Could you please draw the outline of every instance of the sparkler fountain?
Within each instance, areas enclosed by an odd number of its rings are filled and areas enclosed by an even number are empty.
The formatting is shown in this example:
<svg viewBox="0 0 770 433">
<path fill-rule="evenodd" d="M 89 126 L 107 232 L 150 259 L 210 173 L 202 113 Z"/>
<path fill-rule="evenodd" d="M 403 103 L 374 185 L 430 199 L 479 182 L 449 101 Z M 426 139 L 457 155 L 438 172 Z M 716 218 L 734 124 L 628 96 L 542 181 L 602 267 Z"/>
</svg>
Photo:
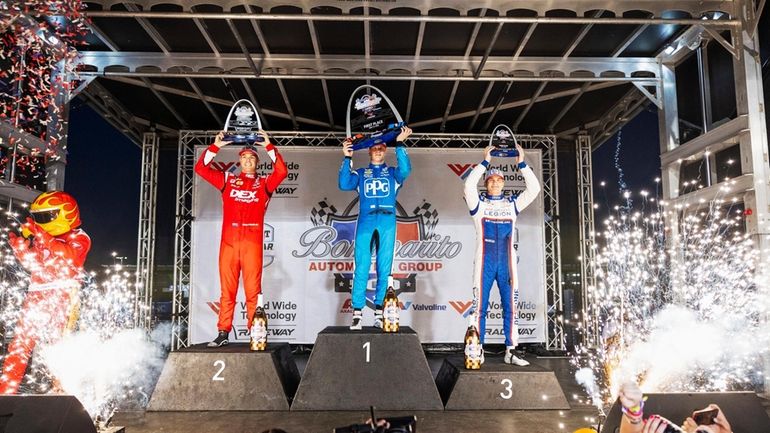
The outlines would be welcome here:
<svg viewBox="0 0 770 433">
<path fill-rule="evenodd" d="M 721 197 L 712 202 L 674 205 L 659 201 L 644 191 L 637 195 L 635 207 L 630 191 L 621 191 L 626 202 L 614 208 L 597 237 L 597 254 L 593 266 L 597 280 L 596 287 L 589 288 L 590 305 L 589 318 L 598 324 L 600 337 L 596 348 L 585 344 L 577 348 L 572 364 L 577 368 L 576 378 L 586 389 L 591 403 L 597 406 L 601 414 L 613 402 L 622 383 L 629 380 L 637 381 L 644 392 L 699 392 L 756 389 L 762 382 L 762 358 L 767 356 L 770 331 L 766 323 L 767 303 L 762 295 L 766 293 L 768 262 L 761 262 L 761 254 L 751 235 L 744 231 L 744 210 L 730 194 L 731 181 L 727 181 L 721 188 Z"/>
</svg>

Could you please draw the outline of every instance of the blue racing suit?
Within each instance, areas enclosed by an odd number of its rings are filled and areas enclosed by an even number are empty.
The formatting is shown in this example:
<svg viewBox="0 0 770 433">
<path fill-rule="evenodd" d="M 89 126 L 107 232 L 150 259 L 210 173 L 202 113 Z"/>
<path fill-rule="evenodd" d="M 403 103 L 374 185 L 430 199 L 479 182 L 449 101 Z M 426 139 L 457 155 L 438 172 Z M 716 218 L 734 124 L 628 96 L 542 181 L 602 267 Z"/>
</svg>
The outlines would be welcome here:
<svg viewBox="0 0 770 433">
<path fill-rule="evenodd" d="M 490 164 L 486 160 L 476 166 L 466 178 L 464 188 L 464 195 L 476 228 L 476 250 L 474 262 L 474 287 L 479 290 L 478 308 L 476 312 L 477 326 L 482 344 L 484 342 L 487 311 L 492 284 L 496 281 L 500 292 L 503 311 L 503 323 L 505 335 L 505 344 L 510 347 L 518 345 L 518 322 L 516 318 L 516 306 L 518 299 L 517 256 L 514 248 L 515 232 L 515 224 L 518 214 L 536 198 L 540 191 L 540 184 L 532 169 L 522 161 L 518 166 L 525 181 L 525 189 L 516 197 L 478 195 L 477 184 Z"/>
<path fill-rule="evenodd" d="M 368 283 L 372 252 L 376 247 L 376 271 L 377 277 L 375 305 L 382 306 L 392 266 L 396 235 L 396 198 L 398 191 L 411 172 L 411 164 L 403 143 L 399 142 L 396 147 L 397 167 L 390 167 L 385 164 L 375 165 L 370 163 L 368 167 L 352 170 L 352 158 L 345 157 L 339 171 L 339 189 L 347 191 L 357 190 L 359 195 L 359 213 L 357 222 L 354 251 L 355 259 L 352 295 L 352 305 L 354 309 L 362 309 L 366 304 L 366 287 Z"/>
</svg>

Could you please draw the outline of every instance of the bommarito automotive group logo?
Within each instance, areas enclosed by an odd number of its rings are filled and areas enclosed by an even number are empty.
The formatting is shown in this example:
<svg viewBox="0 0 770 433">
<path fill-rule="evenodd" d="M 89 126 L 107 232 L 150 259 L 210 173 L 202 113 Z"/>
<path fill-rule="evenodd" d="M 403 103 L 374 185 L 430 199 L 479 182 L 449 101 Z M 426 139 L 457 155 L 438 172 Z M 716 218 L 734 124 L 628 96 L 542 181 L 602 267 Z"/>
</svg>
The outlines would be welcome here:
<svg viewBox="0 0 770 433">
<path fill-rule="evenodd" d="M 393 267 L 394 288 L 398 294 L 418 291 L 418 274 L 438 272 L 445 268 L 448 262 L 459 255 L 463 247 L 461 242 L 453 241 L 451 236 L 439 234 L 435 231 L 439 221 L 438 211 L 428 202 L 424 202 L 410 213 L 406 212 L 399 202 L 396 207 L 397 231 Z M 308 272 L 331 272 L 334 276 L 334 291 L 344 293 L 351 292 L 354 266 L 355 234 L 358 215 L 354 213 L 357 209 L 358 198 L 354 198 L 342 212 L 325 200 L 318 203 L 311 211 L 310 217 L 313 227 L 301 234 L 298 240 L 300 247 L 292 252 L 293 257 L 308 259 Z M 370 271 L 366 295 L 368 305 L 373 306 L 376 274 Z"/>
</svg>

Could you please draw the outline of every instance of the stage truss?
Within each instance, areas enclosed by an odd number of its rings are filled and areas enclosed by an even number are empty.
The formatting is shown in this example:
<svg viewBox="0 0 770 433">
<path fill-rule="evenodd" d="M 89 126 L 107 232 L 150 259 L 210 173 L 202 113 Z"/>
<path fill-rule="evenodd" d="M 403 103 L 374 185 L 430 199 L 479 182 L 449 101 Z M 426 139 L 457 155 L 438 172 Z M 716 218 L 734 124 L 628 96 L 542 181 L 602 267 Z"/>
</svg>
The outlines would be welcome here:
<svg viewBox="0 0 770 433">
<path fill-rule="evenodd" d="M 194 150 L 196 145 L 210 145 L 218 131 L 200 131 L 182 130 L 179 136 L 175 245 L 173 291 L 172 350 L 188 346 L 190 276 L 192 267 L 191 256 L 191 229 L 194 216 L 192 212 Z M 524 148 L 541 150 L 543 158 L 543 185 L 545 220 L 545 239 L 547 323 L 546 349 L 551 350 L 564 350 L 562 307 L 560 225 L 557 217 L 559 208 L 558 187 L 557 141 L 554 135 L 518 135 L 517 140 Z M 410 147 L 447 148 L 482 148 L 487 144 L 489 136 L 485 134 L 419 134 L 415 133 L 405 143 Z M 339 146 L 344 137 L 344 133 L 287 131 L 270 133 L 272 138 L 278 146 L 305 146 L 314 147 Z"/>
</svg>

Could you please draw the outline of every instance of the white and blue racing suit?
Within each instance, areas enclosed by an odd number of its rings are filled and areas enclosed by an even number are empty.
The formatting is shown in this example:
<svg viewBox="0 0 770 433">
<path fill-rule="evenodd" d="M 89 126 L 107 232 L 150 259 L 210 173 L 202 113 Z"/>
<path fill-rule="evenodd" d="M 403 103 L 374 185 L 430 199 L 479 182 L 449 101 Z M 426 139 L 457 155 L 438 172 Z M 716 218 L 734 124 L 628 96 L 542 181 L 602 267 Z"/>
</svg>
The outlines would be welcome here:
<svg viewBox="0 0 770 433">
<path fill-rule="evenodd" d="M 385 164 L 375 165 L 370 163 L 368 167 L 353 170 L 351 157 L 345 157 L 339 170 L 339 189 L 347 191 L 357 190 L 359 195 L 359 213 L 357 222 L 354 253 L 355 261 L 352 294 L 352 305 L 354 309 L 362 309 L 366 304 L 366 290 L 371 262 L 372 251 L 376 248 L 376 272 L 377 276 L 375 306 L 382 306 L 392 266 L 396 235 L 396 199 L 398 191 L 411 172 L 411 164 L 403 143 L 399 142 L 396 147 L 397 167 L 390 167 Z"/>
<path fill-rule="evenodd" d="M 465 180 L 464 195 L 476 228 L 476 246 L 473 281 L 479 293 L 477 317 L 477 325 L 482 343 L 484 342 L 487 311 L 492 284 L 496 281 L 500 292 L 503 311 L 503 322 L 506 346 L 516 346 L 518 342 L 518 322 L 516 318 L 516 307 L 518 300 L 517 258 L 514 246 L 516 216 L 535 199 L 540 191 L 540 184 L 532 169 L 522 161 L 518 166 L 525 181 L 525 189 L 516 197 L 479 195 L 477 188 L 478 183 L 489 166 L 488 162 L 484 160 L 474 168 Z"/>
</svg>

